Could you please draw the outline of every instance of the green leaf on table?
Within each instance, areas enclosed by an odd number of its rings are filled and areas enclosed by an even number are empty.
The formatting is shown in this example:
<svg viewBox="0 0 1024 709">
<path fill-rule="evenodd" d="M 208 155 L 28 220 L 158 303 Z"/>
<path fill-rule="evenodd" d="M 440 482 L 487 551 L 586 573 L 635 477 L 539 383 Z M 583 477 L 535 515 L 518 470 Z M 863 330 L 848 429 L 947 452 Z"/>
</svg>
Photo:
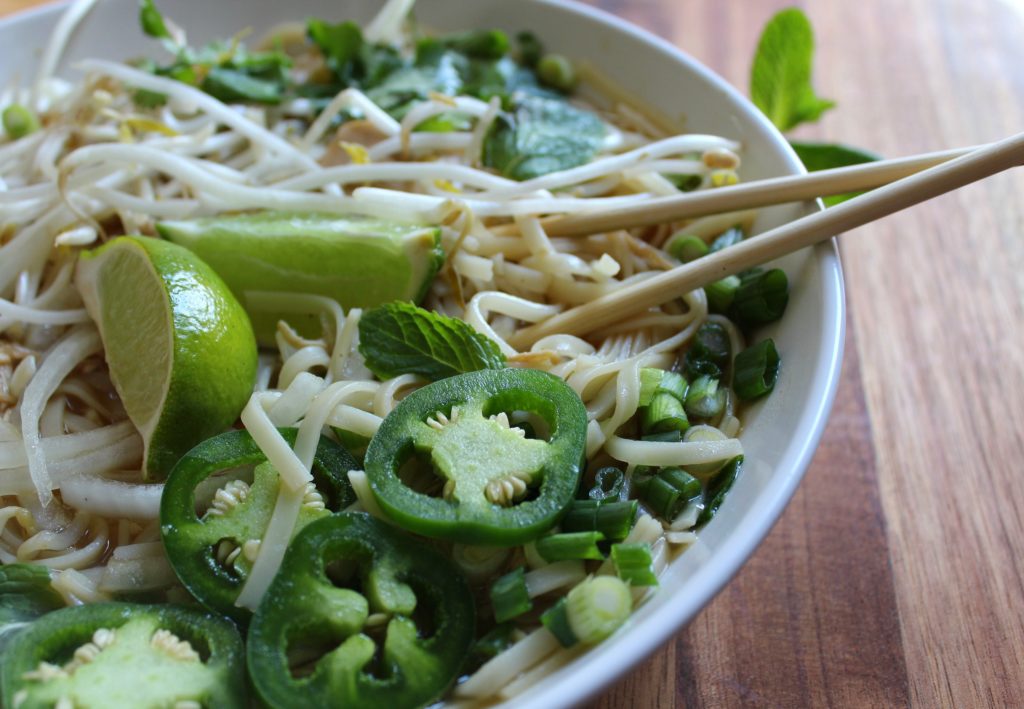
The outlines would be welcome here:
<svg viewBox="0 0 1024 709">
<path fill-rule="evenodd" d="M 561 98 L 551 98 L 541 95 L 527 95 L 520 98 L 511 112 L 499 114 L 485 137 L 483 146 L 482 161 L 485 166 L 497 169 L 503 176 L 518 180 L 526 180 L 556 171 L 568 169 L 587 163 L 594 157 L 606 134 L 605 124 L 595 113 L 575 107 Z"/>
<path fill-rule="evenodd" d="M 882 159 L 878 154 L 841 144 L 790 141 L 791 145 L 809 172 L 866 163 Z M 861 192 L 824 197 L 823 201 L 826 206 L 832 206 L 856 196 Z"/>
<path fill-rule="evenodd" d="M 751 99 L 783 133 L 802 123 L 816 121 L 824 111 L 834 107 L 834 102 L 817 96 L 811 83 L 814 42 L 813 32 L 809 21 L 802 11 L 796 8 L 789 8 L 776 14 L 763 29 L 751 70 Z"/>
<path fill-rule="evenodd" d="M 461 320 L 441 315 L 402 301 L 396 301 L 365 312 L 359 322 L 359 350 L 365 359 L 367 367 L 382 379 L 388 379 L 404 374 L 415 374 L 433 381 L 476 370 L 503 368 L 507 361 L 496 344 Z"/>
</svg>

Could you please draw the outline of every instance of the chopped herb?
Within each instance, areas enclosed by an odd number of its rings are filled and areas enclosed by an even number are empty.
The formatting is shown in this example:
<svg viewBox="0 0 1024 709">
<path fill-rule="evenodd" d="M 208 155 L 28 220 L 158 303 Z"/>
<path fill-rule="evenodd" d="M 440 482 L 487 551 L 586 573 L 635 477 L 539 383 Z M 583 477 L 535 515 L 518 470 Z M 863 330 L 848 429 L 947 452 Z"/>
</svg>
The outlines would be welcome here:
<svg viewBox="0 0 1024 709">
<path fill-rule="evenodd" d="M 790 8 L 777 13 L 764 28 L 756 52 L 751 72 L 751 96 L 753 101 L 781 131 L 787 131 L 804 122 L 816 121 L 824 111 L 834 107 L 834 102 L 818 97 L 811 84 L 812 62 L 814 47 L 813 31 L 807 17 L 798 8 Z"/>
<path fill-rule="evenodd" d="M 397 301 L 365 312 L 359 322 L 360 351 L 371 371 L 383 380 L 407 373 L 416 374 L 432 381 L 467 372 L 485 369 L 498 369 L 505 366 L 505 357 L 494 342 L 461 320 L 441 315 L 415 306 L 410 303 Z"/>
</svg>

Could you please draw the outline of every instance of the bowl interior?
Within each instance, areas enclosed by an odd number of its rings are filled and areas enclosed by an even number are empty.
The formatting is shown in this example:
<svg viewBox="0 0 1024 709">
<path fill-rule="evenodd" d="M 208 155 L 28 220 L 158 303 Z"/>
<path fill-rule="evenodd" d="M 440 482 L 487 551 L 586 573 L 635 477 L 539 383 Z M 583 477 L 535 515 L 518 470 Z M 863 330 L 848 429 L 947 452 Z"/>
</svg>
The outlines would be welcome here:
<svg viewBox="0 0 1024 709">
<path fill-rule="evenodd" d="M 616 636 L 542 681 L 516 700 L 516 706 L 546 706 L 578 702 L 646 656 L 700 610 L 738 569 L 775 522 L 803 474 L 824 427 L 838 379 L 842 349 L 844 315 L 841 273 L 834 244 L 826 244 L 794 254 L 772 264 L 787 270 L 793 290 L 786 318 L 759 334 L 773 337 L 784 361 L 779 382 L 772 396 L 747 411 L 741 437 L 746 454 L 743 473 L 718 515 L 701 534 L 698 543 L 671 564 L 662 580 L 661 588 Z M 743 142 L 742 178 L 751 180 L 804 170 L 783 138 L 745 99 L 715 75 L 672 46 L 609 15 L 559 0 L 418 0 L 417 20 L 440 31 L 495 26 L 513 33 L 529 28 L 548 46 L 576 60 L 586 59 L 615 84 L 677 124 L 680 130 L 720 134 Z M 188 31 L 192 44 L 229 36 L 249 25 L 259 34 L 275 25 L 312 16 L 366 22 L 380 5 L 376 0 L 350 0 L 343 5 L 322 0 L 281 3 L 270 0 L 160 0 L 160 8 Z M 160 57 L 161 48 L 137 29 L 137 0 L 101 0 L 69 43 L 60 73 L 74 78 L 73 61 L 86 57 L 122 59 L 145 55 Z M 0 81 L 33 76 L 41 49 L 59 13 L 52 6 L 0 22 Z M 762 210 L 756 228 L 769 229 L 820 208 L 813 202 Z"/>
</svg>

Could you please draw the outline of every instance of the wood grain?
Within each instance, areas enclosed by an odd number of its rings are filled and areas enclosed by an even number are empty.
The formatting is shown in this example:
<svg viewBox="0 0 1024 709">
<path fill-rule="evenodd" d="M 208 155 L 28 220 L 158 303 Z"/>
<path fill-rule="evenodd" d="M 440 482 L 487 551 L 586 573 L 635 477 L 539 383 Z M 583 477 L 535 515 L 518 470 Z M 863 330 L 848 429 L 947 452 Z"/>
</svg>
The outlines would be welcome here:
<svg viewBox="0 0 1024 709">
<path fill-rule="evenodd" d="M 591 705 L 595 707 L 1004 707 L 1024 703 L 1024 279 L 1024 176 L 1018 170 L 868 226 L 842 246 L 850 311 L 847 358 L 833 416 L 805 481 L 772 534 L 724 592 L 676 638 Z M 1024 4 L 997 0 L 817 0 L 803 3 L 817 34 L 816 84 L 822 94 L 841 104 L 802 136 L 849 142 L 892 156 L 991 141 L 1022 130 L 1024 116 Z M 606 9 L 668 38 L 740 87 L 746 87 L 749 63 L 762 25 L 789 0 L 591 0 Z M 0 0 L 0 14 L 37 4 L 34 0 Z"/>
</svg>

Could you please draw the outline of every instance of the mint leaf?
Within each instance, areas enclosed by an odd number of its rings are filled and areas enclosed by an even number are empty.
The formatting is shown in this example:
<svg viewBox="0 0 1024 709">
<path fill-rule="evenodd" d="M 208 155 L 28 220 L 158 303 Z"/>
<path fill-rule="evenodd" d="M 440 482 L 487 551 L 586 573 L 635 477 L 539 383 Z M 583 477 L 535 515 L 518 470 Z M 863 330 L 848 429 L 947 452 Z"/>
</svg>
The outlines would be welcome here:
<svg viewBox="0 0 1024 709">
<path fill-rule="evenodd" d="M 762 33 L 755 56 L 751 73 L 751 96 L 754 103 L 783 133 L 801 123 L 816 121 L 824 111 L 833 107 L 835 102 L 817 97 L 811 84 L 812 64 L 814 45 L 813 31 L 807 17 L 798 8 L 789 8 L 778 13 L 769 21 Z"/>
<path fill-rule="evenodd" d="M 171 34 L 166 27 L 162 14 L 157 9 L 152 0 L 140 0 L 140 23 L 143 30 L 147 35 L 155 38 L 172 40 Z"/>
<path fill-rule="evenodd" d="M 790 141 L 791 145 L 807 169 L 812 172 L 822 170 L 860 164 L 882 159 L 877 154 L 840 144 Z M 830 196 L 823 198 L 823 202 L 829 207 L 861 194 L 861 192 Z"/>
<path fill-rule="evenodd" d="M 407 302 L 396 301 L 364 312 L 359 324 L 360 350 L 369 369 L 381 379 L 389 379 L 402 374 L 415 374 L 434 381 L 467 372 L 490 368 L 497 369 L 505 366 L 505 357 L 493 341 L 477 332 L 463 321 L 426 310 Z"/>
<path fill-rule="evenodd" d="M 576 107 L 561 98 L 552 98 L 540 95 L 528 95 L 520 98 L 512 112 L 499 114 L 485 137 L 481 159 L 485 166 L 497 169 L 503 176 L 517 180 L 525 180 L 553 172 L 572 168 L 589 162 L 597 152 L 606 133 L 605 125 L 596 114 Z"/>
</svg>

